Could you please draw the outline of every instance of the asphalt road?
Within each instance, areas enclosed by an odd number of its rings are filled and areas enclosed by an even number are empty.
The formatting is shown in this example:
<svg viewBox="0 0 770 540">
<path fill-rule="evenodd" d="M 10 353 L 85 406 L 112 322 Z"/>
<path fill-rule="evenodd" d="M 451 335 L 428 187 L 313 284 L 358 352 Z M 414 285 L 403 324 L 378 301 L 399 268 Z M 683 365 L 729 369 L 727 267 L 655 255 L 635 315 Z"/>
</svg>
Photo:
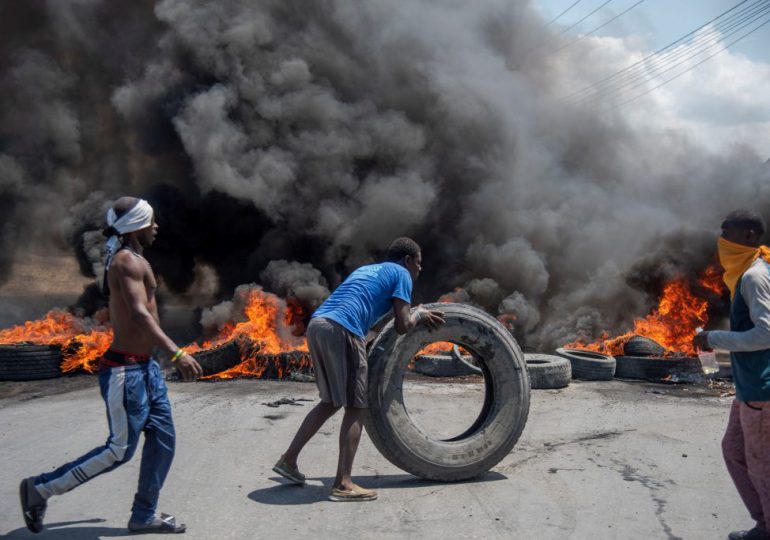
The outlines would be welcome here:
<svg viewBox="0 0 770 540">
<path fill-rule="evenodd" d="M 387 538 L 698 539 L 725 538 L 728 531 L 752 526 L 723 465 L 719 447 L 731 399 L 699 385 L 659 385 L 635 382 L 575 382 L 563 390 L 533 390 L 528 424 L 516 448 L 484 478 L 470 482 L 447 484 L 422 481 L 400 471 L 383 458 L 364 435 L 353 472 L 358 483 L 379 490 L 380 500 L 364 503 L 334 503 L 326 500 L 336 465 L 339 415 L 329 422 L 301 455 L 300 468 L 308 477 L 307 487 L 287 486 L 270 470 L 313 402 L 272 408 L 262 404 L 283 397 L 318 399 L 314 385 L 300 382 L 240 380 L 211 383 L 169 383 L 178 434 L 177 455 L 160 500 L 160 510 L 174 514 L 189 527 L 185 539 L 307 538 Z M 7 538 L 91 539 L 124 537 L 139 464 L 139 454 L 128 464 L 49 502 L 46 532 L 34 536 L 25 529 L 18 505 L 18 483 L 23 477 L 51 469 L 105 442 L 106 420 L 95 377 L 83 377 L 26 383 L 0 383 L 0 442 L 4 464 L 0 469 L 0 534 Z M 416 380 L 408 383 L 407 405 L 418 421 L 437 430 L 437 436 L 460 429 L 480 408 L 481 384 L 465 382 L 437 383 Z"/>
</svg>

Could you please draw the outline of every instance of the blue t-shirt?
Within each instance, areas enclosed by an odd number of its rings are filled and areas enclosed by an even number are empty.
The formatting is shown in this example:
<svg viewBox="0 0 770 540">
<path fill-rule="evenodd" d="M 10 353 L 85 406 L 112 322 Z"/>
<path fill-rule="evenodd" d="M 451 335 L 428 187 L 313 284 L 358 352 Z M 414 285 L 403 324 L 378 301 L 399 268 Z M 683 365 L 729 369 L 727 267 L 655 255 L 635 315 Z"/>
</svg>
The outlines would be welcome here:
<svg viewBox="0 0 770 540">
<path fill-rule="evenodd" d="M 378 264 L 366 265 L 355 270 L 326 300 L 314 313 L 312 318 L 321 317 L 333 320 L 363 339 L 369 330 L 392 306 L 392 298 L 398 298 L 411 304 L 412 283 L 411 276 L 406 268 L 396 263 L 385 262 Z"/>
</svg>

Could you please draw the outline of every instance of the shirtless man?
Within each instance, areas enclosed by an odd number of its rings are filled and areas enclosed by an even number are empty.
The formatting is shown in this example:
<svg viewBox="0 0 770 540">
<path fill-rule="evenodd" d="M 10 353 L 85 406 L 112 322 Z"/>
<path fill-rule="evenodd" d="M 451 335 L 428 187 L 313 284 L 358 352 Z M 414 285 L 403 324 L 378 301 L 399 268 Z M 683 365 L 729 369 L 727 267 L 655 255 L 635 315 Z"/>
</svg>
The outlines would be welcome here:
<svg viewBox="0 0 770 540">
<path fill-rule="evenodd" d="M 164 514 L 156 515 L 158 497 L 174 455 L 175 433 L 167 390 L 158 360 L 170 358 L 185 381 L 193 381 L 203 373 L 197 361 L 178 347 L 160 328 L 155 292 L 157 284 L 150 265 L 143 255 L 144 248 L 152 244 L 159 230 L 152 209 L 146 201 L 131 197 L 121 197 L 107 213 L 108 254 L 105 263 L 105 293 L 109 293 L 109 311 L 114 333 L 112 344 L 100 360 L 99 383 L 106 406 L 110 434 L 104 446 L 99 447 L 51 472 L 23 479 L 20 486 L 20 499 L 25 522 L 29 531 L 41 533 L 48 497 L 65 493 L 101 474 L 112 470 L 130 460 L 136 449 L 141 431 L 145 434 L 138 484 L 128 528 L 133 533 L 180 533 L 186 530 L 185 524 L 176 524 L 174 517 Z"/>
</svg>

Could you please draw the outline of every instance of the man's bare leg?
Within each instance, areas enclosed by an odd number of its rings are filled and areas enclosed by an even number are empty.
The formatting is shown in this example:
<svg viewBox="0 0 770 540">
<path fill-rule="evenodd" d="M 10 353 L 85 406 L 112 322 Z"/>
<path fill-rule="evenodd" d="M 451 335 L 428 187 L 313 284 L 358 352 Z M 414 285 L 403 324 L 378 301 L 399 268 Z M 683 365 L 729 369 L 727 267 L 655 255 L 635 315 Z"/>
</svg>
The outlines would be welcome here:
<svg viewBox="0 0 770 540">
<path fill-rule="evenodd" d="M 339 408 L 330 403 L 319 402 L 306 416 L 287 450 L 283 456 L 283 460 L 289 465 L 293 467 L 297 467 L 297 461 L 299 453 L 307 443 L 317 432 L 322 426 Z"/>
<path fill-rule="evenodd" d="M 342 423 L 339 440 L 340 449 L 337 474 L 334 483 L 333 487 L 347 491 L 353 489 L 355 485 L 352 480 L 351 476 L 353 463 L 361 437 L 364 409 L 352 407 L 346 407 Z"/>
</svg>

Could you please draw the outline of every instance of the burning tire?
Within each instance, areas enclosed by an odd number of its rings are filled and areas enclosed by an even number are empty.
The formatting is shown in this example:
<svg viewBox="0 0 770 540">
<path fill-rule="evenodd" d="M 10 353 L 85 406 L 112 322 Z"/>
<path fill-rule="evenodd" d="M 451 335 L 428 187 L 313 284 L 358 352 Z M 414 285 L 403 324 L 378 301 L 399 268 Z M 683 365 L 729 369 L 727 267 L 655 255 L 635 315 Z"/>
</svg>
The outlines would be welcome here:
<svg viewBox="0 0 770 540">
<path fill-rule="evenodd" d="M 551 389 L 562 388 L 568 386 L 572 376 L 571 366 L 568 360 L 560 356 L 541 354 L 524 354 L 524 355 L 532 389 Z"/>
<path fill-rule="evenodd" d="M 635 335 L 628 340 L 624 345 L 623 349 L 624 355 L 634 357 L 642 357 L 651 356 L 660 357 L 664 355 L 666 349 L 654 340 L 643 336 Z"/>
<path fill-rule="evenodd" d="M 570 349 L 560 348 L 556 350 L 556 354 L 569 360 L 571 365 L 572 377 L 577 379 L 592 380 L 610 380 L 614 377 L 616 368 L 616 362 L 614 357 L 591 351 L 576 349 Z"/>
<path fill-rule="evenodd" d="M 425 375 L 435 377 L 448 377 L 474 375 L 483 375 L 482 369 L 471 363 L 473 357 L 462 355 L 459 351 L 457 346 L 454 346 L 451 355 L 420 355 L 416 357 L 415 366 L 415 372 Z"/>
<path fill-rule="evenodd" d="M 506 456 L 517 442 L 527 420 L 530 396 L 530 384 L 523 355 L 513 337 L 501 323 L 480 310 L 461 304 L 442 303 L 426 305 L 426 308 L 442 312 L 446 323 L 432 333 L 422 328 L 398 337 L 392 322 L 378 335 L 369 355 L 369 408 L 365 423 L 368 434 L 379 451 L 394 465 L 421 478 L 443 481 L 460 481 L 482 475 Z M 413 422 L 404 404 L 403 381 L 409 360 L 425 346 L 436 341 L 451 341 L 473 353 L 484 376 L 485 396 L 481 412 L 473 424 L 460 435 L 444 440 L 435 440 Z"/>
<path fill-rule="evenodd" d="M 11 381 L 18 381 L 47 379 L 61 377 L 62 373 L 60 368 L 63 358 L 60 347 L 48 345 L 17 344 L 13 345 L 0 345 L 0 380 Z"/>
<path fill-rule="evenodd" d="M 241 362 L 241 357 L 239 344 L 237 340 L 232 340 L 218 347 L 194 353 L 192 355 L 199 363 L 203 371 L 203 376 L 207 376 L 222 372 L 233 367 Z"/>
<path fill-rule="evenodd" d="M 621 378 L 651 380 L 662 380 L 674 376 L 684 377 L 703 376 L 704 374 L 700 360 L 696 357 L 650 357 L 616 356 L 617 367 L 615 376 Z"/>
</svg>

